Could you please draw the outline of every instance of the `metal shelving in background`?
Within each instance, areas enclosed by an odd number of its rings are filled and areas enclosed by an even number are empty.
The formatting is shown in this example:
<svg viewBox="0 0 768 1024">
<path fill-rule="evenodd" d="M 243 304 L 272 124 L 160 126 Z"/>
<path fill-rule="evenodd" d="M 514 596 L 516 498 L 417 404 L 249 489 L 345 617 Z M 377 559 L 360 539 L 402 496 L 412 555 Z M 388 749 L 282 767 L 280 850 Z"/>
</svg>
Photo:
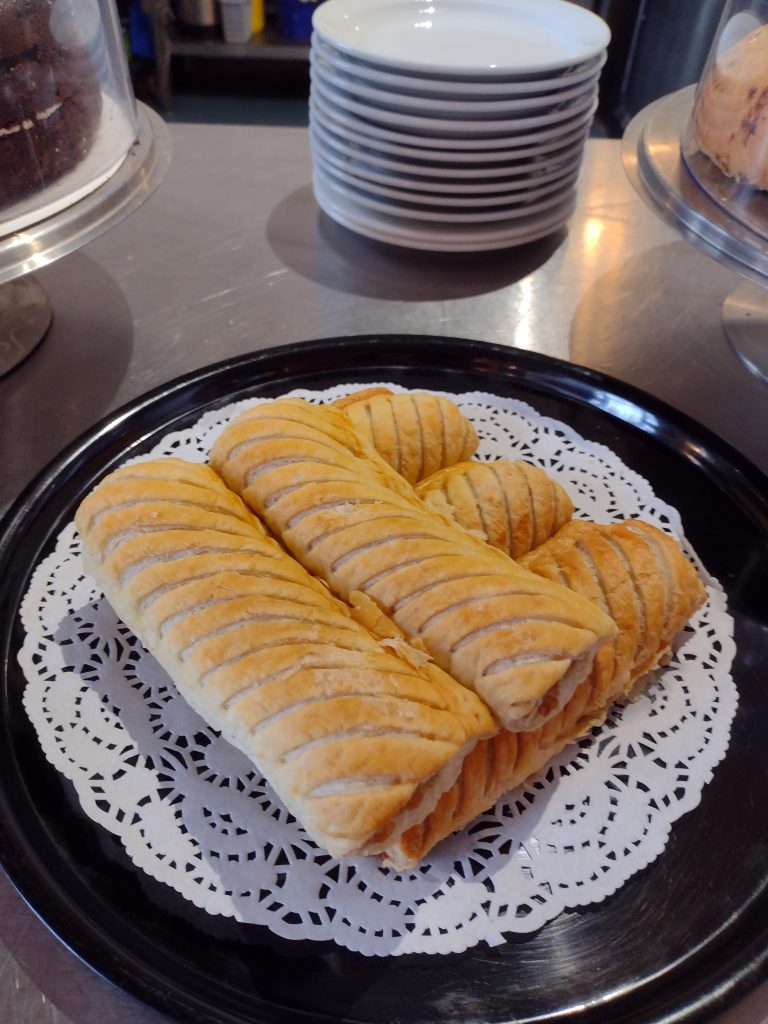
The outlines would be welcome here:
<svg viewBox="0 0 768 1024">
<path fill-rule="evenodd" d="M 652 101 L 697 81 L 703 67 L 726 0 L 617 0 L 572 0 L 604 18 L 611 30 L 612 38 L 601 80 L 601 99 L 599 121 L 604 134 L 620 137 L 631 118 Z M 177 17 L 177 3 L 214 5 L 216 0 L 142 0 L 141 6 L 150 19 L 154 58 L 154 91 L 157 105 L 166 112 L 172 104 L 172 65 L 175 58 L 188 61 L 283 62 L 306 76 L 309 44 L 283 38 L 278 34 L 273 0 L 265 1 L 266 30 L 246 43 L 231 43 L 224 40 L 220 29 L 194 30 Z"/>
<path fill-rule="evenodd" d="M 725 4 L 724 0 L 588 0 L 581 4 L 603 17 L 611 28 L 612 36 L 607 62 L 602 74 L 600 116 L 607 134 L 620 138 L 632 117 L 654 100 L 697 82 L 703 68 Z"/>
</svg>

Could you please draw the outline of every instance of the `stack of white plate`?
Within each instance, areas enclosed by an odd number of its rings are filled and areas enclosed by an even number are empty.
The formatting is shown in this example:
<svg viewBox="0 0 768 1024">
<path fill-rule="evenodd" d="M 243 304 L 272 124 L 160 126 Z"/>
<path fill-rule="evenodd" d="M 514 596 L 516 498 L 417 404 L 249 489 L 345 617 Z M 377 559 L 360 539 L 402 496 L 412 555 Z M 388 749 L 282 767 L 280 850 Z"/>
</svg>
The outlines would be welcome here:
<svg viewBox="0 0 768 1024">
<path fill-rule="evenodd" d="M 481 251 L 522 244 L 559 230 L 573 211 L 583 150 L 597 104 L 598 82 L 610 35 L 605 23 L 593 14 L 564 0 L 327 0 L 314 11 L 311 53 L 310 131 L 313 159 L 313 185 L 318 204 L 332 219 L 368 237 L 411 248 L 442 251 Z"/>
</svg>

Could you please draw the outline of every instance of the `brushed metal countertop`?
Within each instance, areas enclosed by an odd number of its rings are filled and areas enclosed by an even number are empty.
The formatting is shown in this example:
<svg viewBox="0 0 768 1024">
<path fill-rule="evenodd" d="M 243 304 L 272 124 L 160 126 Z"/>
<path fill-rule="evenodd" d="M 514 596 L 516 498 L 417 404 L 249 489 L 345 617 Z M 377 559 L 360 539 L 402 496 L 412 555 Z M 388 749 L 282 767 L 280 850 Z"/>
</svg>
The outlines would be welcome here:
<svg viewBox="0 0 768 1024">
<path fill-rule="evenodd" d="M 452 335 L 535 350 L 602 371 L 649 391 L 702 422 L 768 473 L 768 388 L 749 373 L 729 347 L 721 328 L 721 304 L 741 279 L 686 243 L 644 206 L 625 178 L 619 141 L 590 140 L 581 179 L 578 208 L 566 235 L 510 253 L 459 257 L 409 253 L 364 240 L 331 223 L 316 207 L 311 193 L 308 133 L 305 128 L 172 125 L 172 167 L 158 192 L 126 221 L 93 243 L 37 273 L 54 306 L 54 322 L 47 338 L 31 357 L 0 381 L 0 512 L 50 459 L 109 410 L 178 375 L 225 358 L 279 344 L 333 336 L 380 332 Z M 50 934 L 0 874 L 0 1021 L 18 1024 L 159 1024 L 167 1018 L 124 995 L 83 965 Z M 768 1019 L 768 984 L 716 1021 L 720 1024 L 764 1024 Z"/>
</svg>

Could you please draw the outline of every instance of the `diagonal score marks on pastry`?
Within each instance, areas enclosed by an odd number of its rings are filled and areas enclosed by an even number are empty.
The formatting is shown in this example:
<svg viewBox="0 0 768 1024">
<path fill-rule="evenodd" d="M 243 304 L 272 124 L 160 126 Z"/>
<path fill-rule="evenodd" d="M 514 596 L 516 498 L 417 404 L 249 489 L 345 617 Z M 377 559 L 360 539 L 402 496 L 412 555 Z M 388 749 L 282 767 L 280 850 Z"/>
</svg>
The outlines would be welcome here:
<svg viewBox="0 0 768 1024">
<path fill-rule="evenodd" d="M 525 569 L 424 504 L 404 478 L 388 465 L 356 430 L 345 410 L 314 406 L 296 397 L 263 403 L 239 415 L 216 440 L 211 453 L 211 465 L 260 517 L 303 565 L 326 582 L 347 603 L 355 592 L 362 592 L 416 644 L 424 648 L 441 668 L 484 699 L 502 725 L 510 729 L 535 729 L 559 712 L 588 674 L 601 644 L 617 633 L 613 619 L 586 598 Z"/>
<path fill-rule="evenodd" d="M 442 795 L 434 811 L 407 830 L 385 854 L 386 863 L 401 870 L 419 862 L 440 840 L 467 825 L 506 792 L 514 789 L 542 768 L 569 743 L 604 721 L 613 703 L 628 696 L 648 674 L 668 660 L 673 640 L 705 598 L 705 587 L 677 544 L 652 525 L 635 521 L 606 525 L 572 520 L 553 537 L 523 558 L 523 563 L 535 573 L 559 581 L 594 601 L 610 614 L 619 627 L 617 634 L 601 648 L 591 671 L 559 714 L 536 731 L 519 733 L 503 730 L 476 745 L 467 757 L 455 786 Z"/>
<path fill-rule="evenodd" d="M 257 519 L 208 467 L 171 458 L 119 469 L 100 483 L 78 508 L 75 523 L 83 541 L 85 565 L 121 618 L 157 658 L 191 706 L 252 759 L 314 839 L 336 857 L 380 852 L 413 822 L 421 819 L 456 778 L 464 757 L 478 740 L 493 733 L 493 721 L 480 699 L 431 664 L 417 666 L 385 646 L 268 535 Z"/>
</svg>

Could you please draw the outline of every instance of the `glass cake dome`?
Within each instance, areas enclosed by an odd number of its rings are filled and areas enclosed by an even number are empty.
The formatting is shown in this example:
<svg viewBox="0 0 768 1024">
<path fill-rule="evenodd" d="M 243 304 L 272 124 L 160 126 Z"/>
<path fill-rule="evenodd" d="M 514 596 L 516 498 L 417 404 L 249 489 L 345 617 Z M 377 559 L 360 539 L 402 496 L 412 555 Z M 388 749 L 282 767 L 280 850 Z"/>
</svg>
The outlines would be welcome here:
<svg viewBox="0 0 768 1024">
<path fill-rule="evenodd" d="M 0 0 L 0 238 L 49 217 L 87 195 L 117 172 L 137 136 L 137 112 L 122 44 L 114 0 Z"/>
<path fill-rule="evenodd" d="M 692 111 L 682 137 L 682 155 L 688 170 L 699 185 L 727 214 L 762 238 L 768 241 L 768 0 L 728 0 L 697 87 Z"/>
</svg>

